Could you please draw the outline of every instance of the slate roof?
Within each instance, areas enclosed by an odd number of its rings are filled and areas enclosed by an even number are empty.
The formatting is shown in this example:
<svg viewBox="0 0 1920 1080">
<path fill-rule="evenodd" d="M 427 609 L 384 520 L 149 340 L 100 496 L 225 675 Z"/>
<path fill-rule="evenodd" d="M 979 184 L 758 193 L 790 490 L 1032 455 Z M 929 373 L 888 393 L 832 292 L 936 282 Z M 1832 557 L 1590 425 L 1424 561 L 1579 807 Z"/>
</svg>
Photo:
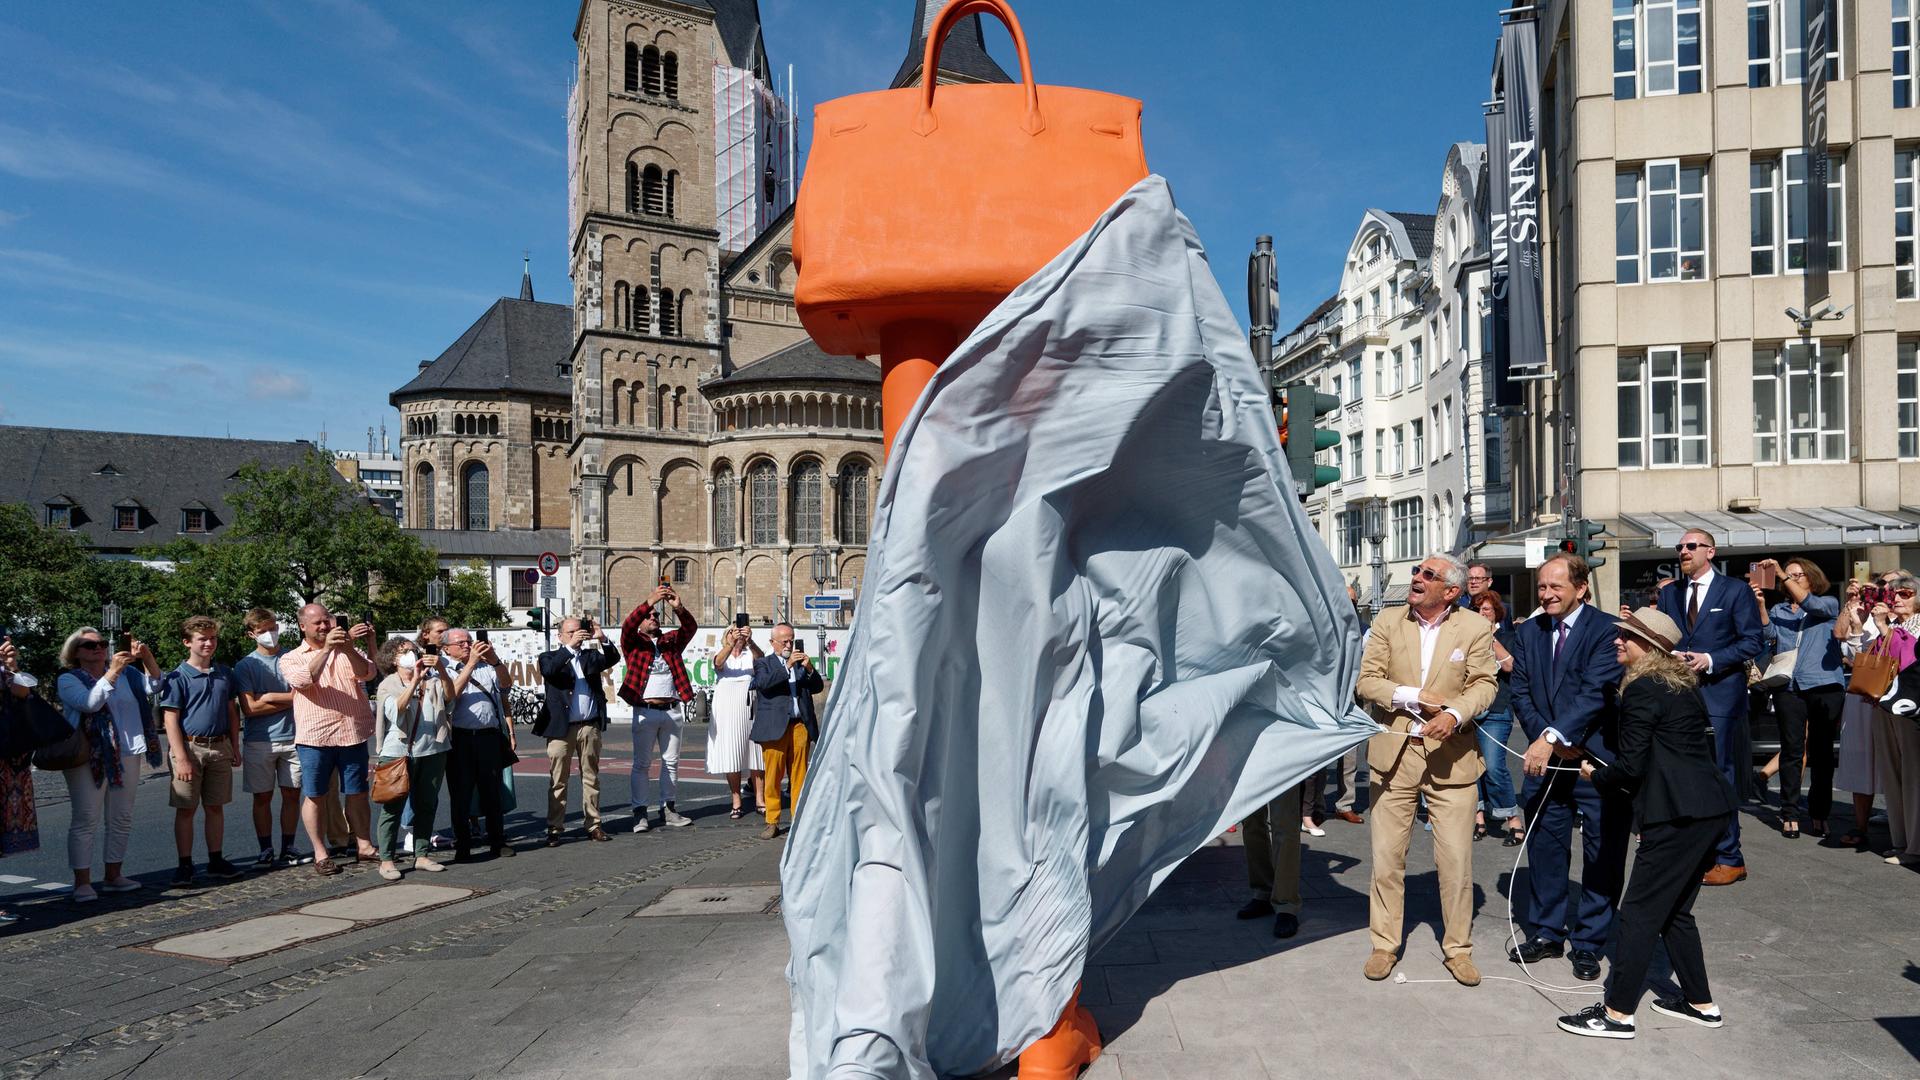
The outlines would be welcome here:
<svg viewBox="0 0 1920 1080">
<path fill-rule="evenodd" d="M 1423 260 L 1429 258 L 1431 253 L 1436 217 L 1432 214 L 1397 212 L 1387 212 L 1389 216 L 1399 221 L 1405 229 L 1416 258 Z"/>
<path fill-rule="evenodd" d="M 572 347 L 572 310 L 566 305 L 501 297 L 437 358 L 424 366 L 417 376 L 390 396 L 390 403 L 397 406 L 403 399 L 419 395 L 433 396 L 452 391 L 549 395 L 558 398 L 571 398 L 570 380 L 560 373 L 560 366 L 568 362 Z"/>
<path fill-rule="evenodd" d="M 940 55 L 940 72 L 961 81 L 1007 83 L 1014 81 L 993 59 L 986 49 L 980 15 L 963 18 L 947 37 Z M 924 33 L 929 21 L 928 0 L 916 0 L 913 20 L 909 30 L 909 49 L 891 84 L 894 89 L 914 85 L 924 59 L 925 39 Z"/>
<path fill-rule="evenodd" d="M 280 442 L 0 425 L 0 503 L 24 503 L 44 525 L 49 502 L 74 505 L 74 530 L 102 551 L 124 552 L 169 542 L 185 534 L 197 538 L 220 535 L 234 516 L 225 498 L 241 466 L 251 463 L 277 469 L 300 462 L 317 448 L 305 440 Z M 182 534 L 184 510 L 191 507 L 211 510 L 209 533 Z M 139 531 L 116 531 L 116 506 L 138 505 Z"/>
<path fill-rule="evenodd" d="M 856 357 L 833 356 L 824 352 L 809 338 L 737 369 L 730 375 L 701 383 L 702 392 L 731 391 L 750 384 L 792 381 L 817 382 L 827 381 L 878 384 L 880 380 L 879 368 L 874 362 Z"/>
<path fill-rule="evenodd" d="M 695 6 L 712 9 L 718 31 L 732 66 L 762 73 L 768 72 L 769 65 L 765 54 L 758 0 L 686 0 Z"/>
<path fill-rule="evenodd" d="M 522 529 L 465 530 L 405 529 L 401 530 L 444 557 L 455 558 L 470 556 L 489 557 L 506 557 L 523 556 L 531 560 L 550 550 L 565 557 L 573 545 L 568 529 L 526 530 Z"/>
</svg>

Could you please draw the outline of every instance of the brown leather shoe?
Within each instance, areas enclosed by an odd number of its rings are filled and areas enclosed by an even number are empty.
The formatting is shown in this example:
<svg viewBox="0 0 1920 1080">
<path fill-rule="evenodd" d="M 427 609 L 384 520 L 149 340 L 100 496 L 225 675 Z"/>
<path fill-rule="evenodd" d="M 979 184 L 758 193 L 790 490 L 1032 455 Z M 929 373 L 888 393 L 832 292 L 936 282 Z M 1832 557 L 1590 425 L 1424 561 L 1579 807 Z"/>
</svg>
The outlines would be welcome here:
<svg viewBox="0 0 1920 1080">
<path fill-rule="evenodd" d="M 588 831 L 586 835 L 591 841 L 610 841 L 611 837 L 601 828 L 596 826 Z"/>
<path fill-rule="evenodd" d="M 1343 821 L 1354 825 L 1364 824 L 1365 820 L 1363 816 L 1353 811 L 1347 810 L 1336 811 L 1334 816 Z"/>
<path fill-rule="evenodd" d="M 780 834 L 780 830 L 777 824 L 769 824 L 766 825 L 759 835 L 762 840 L 771 840 L 777 838 Z"/>
<path fill-rule="evenodd" d="M 1397 962 L 1397 956 L 1392 952 L 1381 950 L 1374 950 L 1364 964 L 1363 973 L 1368 980 L 1379 981 L 1386 979 Z"/>
<path fill-rule="evenodd" d="M 1706 886 L 1719 886 L 1728 885 L 1747 878 L 1748 872 L 1744 866 L 1735 866 L 1723 864 L 1717 864 L 1702 876 L 1702 884 Z"/>
<path fill-rule="evenodd" d="M 1460 984 L 1470 987 L 1479 985 L 1481 981 L 1481 976 L 1471 959 L 1465 956 L 1460 956 L 1445 961 L 1446 968 Z"/>
</svg>

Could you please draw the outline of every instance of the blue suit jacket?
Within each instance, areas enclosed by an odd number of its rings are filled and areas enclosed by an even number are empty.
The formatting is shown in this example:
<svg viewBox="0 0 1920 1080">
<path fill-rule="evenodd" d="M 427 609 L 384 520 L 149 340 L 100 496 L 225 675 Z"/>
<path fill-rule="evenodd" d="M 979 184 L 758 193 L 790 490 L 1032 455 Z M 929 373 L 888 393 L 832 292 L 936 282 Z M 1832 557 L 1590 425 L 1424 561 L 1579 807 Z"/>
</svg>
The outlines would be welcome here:
<svg viewBox="0 0 1920 1080">
<path fill-rule="evenodd" d="M 1700 693 L 1711 716 L 1725 718 L 1744 716 L 1747 710 L 1746 662 L 1758 656 L 1764 649 L 1764 633 L 1757 604 L 1747 583 L 1717 573 L 1700 604 L 1698 623 L 1689 631 L 1687 620 L 1687 582 L 1683 580 L 1671 583 L 1659 591 L 1657 608 L 1674 620 L 1683 635 L 1675 647 L 1680 651 L 1705 652 L 1712 658 L 1712 672 L 1702 675 Z"/>
<path fill-rule="evenodd" d="M 749 739 L 757 743 L 771 743 L 783 737 L 791 723 L 800 722 L 807 728 L 810 740 L 817 738 L 817 718 L 813 695 L 824 690 L 824 682 L 813 662 L 807 663 L 804 676 L 796 681 L 791 678 L 787 666 L 777 657 L 770 654 L 755 660 L 749 685 L 754 694 L 754 709 Z M 797 719 L 793 713 L 793 701 L 797 696 L 799 708 Z"/>
<path fill-rule="evenodd" d="M 1588 604 L 1574 622 L 1557 667 L 1553 659 L 1554 620 L 1544 612 L 1516 626 L 1515 637 L 1519 645 L 1510 682 L 1511 711 L 1531 742 L 1552 727 L 1571 745 L 1584 747 L 1599 761 L 1613 762 L 1616 750 L 1616 700 L 1622 671 L 1615 652 L 1617 619 Z"/>
</svg>

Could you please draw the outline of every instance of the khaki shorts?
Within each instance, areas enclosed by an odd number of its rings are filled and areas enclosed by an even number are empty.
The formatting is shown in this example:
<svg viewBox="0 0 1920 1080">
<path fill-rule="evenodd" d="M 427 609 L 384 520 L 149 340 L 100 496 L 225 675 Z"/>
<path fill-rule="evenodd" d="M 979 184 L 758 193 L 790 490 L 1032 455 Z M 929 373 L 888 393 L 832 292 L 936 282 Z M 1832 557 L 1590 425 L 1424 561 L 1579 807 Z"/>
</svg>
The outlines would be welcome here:
<svg viewBox="0 0 1920 1080">
<path fill-rule="evenodd" d="M 232 801 L 233 760 L 229 743 L 223 739 L 211 745 L 188 741 L 185 748 L 192 757 L 194 773 L 192 781 L 184 781 L 176 772 L 170 784 L 169 805 L 176 809 L 194 810 L 204 803 L 209 806 L 224 806 Z"/>
<path fill-rule="evenodd" d="M 243 788 L 248 794 L 270 793 L 277 787 L 283 789 L 298 789 L 301 785 L 301 772 L 295 745 L 292 741 L 282 742 L 249 741 L 243 743 Z"/>
</svg>

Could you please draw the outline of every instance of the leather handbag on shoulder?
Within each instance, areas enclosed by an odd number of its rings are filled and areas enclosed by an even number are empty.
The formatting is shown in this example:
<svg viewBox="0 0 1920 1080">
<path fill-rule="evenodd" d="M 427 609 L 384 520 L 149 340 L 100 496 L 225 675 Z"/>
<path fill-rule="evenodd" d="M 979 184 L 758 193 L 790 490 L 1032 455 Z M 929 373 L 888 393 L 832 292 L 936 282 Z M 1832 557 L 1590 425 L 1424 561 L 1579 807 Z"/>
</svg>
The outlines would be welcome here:
<svg viewBox="0 0 1920 1080">
<path fill-rule="evenodd" d="M 1139 100 L 1103 92 L 1035 83 L 1025 37 L 1005 0 L 953 0 L 926 33 L 922 86 L 847 96 L 817 105 L 811 153 L 797 200 L 793 253 L 799 272 L 795 297 L 801 320 L 814 340 L 829 354 L 874 356 L 882 352 L 881 329 L 913 322 L 938 324 L 956 344 L 1011 292 L 1060 253 L 1148 171 L 1141 137 Z M 961 18 L 984 12 L 1007 24 L 1019 57 L 1021 83 L 935 86 L 943 40 Z"/>
<path fill-rule="evenodd" d="M 88 764 L 92 758 L 92 750 L 86 732 L 100 714 L 96 713 L 83 717 L 79 726 L 66 729 L 56 741 L 40 743 L 31 756 L 33 766 L 44 771 L 58 772 Z M 55 733 L 50 724 L 41 719 L 36 722 L 36 737 L 52 737 Z M 61 728 L 66 727 L 64 718 L 57 713 L 52 714 L 59 719 Z"/>
<path fill-rule="evenodd" d="M 1877 703 L 1888 692 L 1898 674 L 1898 664 L 1891 651 L 1891 634 L 1881 634 L 1867 649 L 1853 656 L 1852 671 L 1848 685 L 1849 692 L 1861 695 Z"/>
<path fill-rule="evenodd" d="M 1767 689 L 1779 689 L 1787 686 L 1791 680 L 1796 666 L 1798 648 L 1776 652 L 1757 680 L 1758 685 Z"/>
<path fill-rule="evenodd" d="M 413 731 L 403 729 L 403 747 L 409 752 L 388 762 L 374 765 L 370 795 L 373 802 L 383 804 L 406 798 L 410 792 L 410 776 L 409 763 Z M 417 701 L 414 706 L 417 726 L 417 718 L 422 707 Z"/>
</svg>

